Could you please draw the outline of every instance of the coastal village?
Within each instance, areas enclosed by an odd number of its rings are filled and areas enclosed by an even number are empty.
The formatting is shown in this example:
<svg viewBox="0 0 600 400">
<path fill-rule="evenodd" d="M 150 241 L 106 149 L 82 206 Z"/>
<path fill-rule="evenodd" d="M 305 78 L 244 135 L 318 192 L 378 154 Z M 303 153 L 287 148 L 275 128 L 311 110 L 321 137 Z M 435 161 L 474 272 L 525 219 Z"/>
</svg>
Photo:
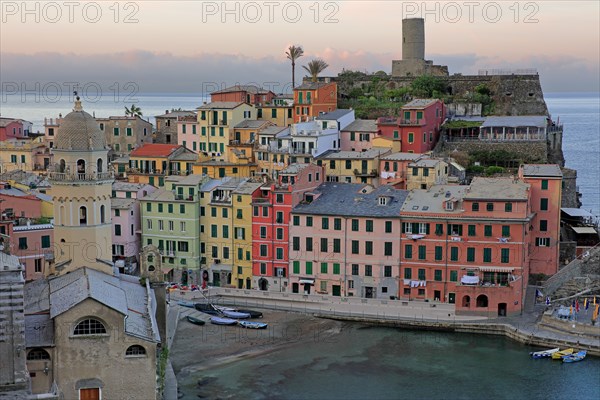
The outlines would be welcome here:
<svg viewBox="0 0 600 400">
<path fill-rule="evenodd" d="M 125 115 L 98 116 L 75 92 L 72 109 L 44 119 L 44 132 L 33 132 L 32 122 L 3 115 L 0 119 L 0 326 L 0 398 L 21 399 L 177 398 L 177 386 L 168 354 L 179 323 L 205 324 L 214 313 L 213 324 L 245 312 L 225 305 L 242 304 L 263 310 L 265 317 L 247 328 L 266 328 L 268 309 L 284 309 L 318 316 L 384 324 L 443 328 L 505 335 L 539 347 L 572 347 L 599 356 L 600 251 L 597 220 L 580 206 L 576 171 L 565 168 L 562 153 L 563 126 L 548 113 L 535 70 L 483 71 L 478 76 L 449 75 L 448 68 L 424 59 L 424 20 L 403 20 L 403 60 L 393 60 L 391 74 L 342 73 L 325 77 L 326 62 L 320 59 L 304 62 L 301 46 L 291 46 L 287 54 L 293 66 L 304 64 L 306 76 L 288 93 L 276 93 L 256 85 L 232 85 L 213 92 L 193 110 L 167 110 L 150 121 L 137 106 L 126 107 Z M 535 334 L 511 327 L 524 319 L 536 326 Z"/>
</svg>

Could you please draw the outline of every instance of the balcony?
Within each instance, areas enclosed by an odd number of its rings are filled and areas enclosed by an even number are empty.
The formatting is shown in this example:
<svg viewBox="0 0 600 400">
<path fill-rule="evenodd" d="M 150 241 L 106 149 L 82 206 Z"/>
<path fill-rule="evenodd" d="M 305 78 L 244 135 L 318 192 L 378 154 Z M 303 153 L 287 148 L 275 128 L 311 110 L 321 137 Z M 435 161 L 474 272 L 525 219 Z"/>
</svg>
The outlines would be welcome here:
<svg viewBox="0 0 600 400">
<path fill-rule="evenodd" d="M 411 126 L 421 126 L 426 124 L 426 120 L 424 119 L 416 119 L 412 120 L 408 119 L 399 119 L 398 121 L 398 125 Z"/>
<path fill-rule="evenodd" d="M 192 195 L 175 194 L 175 200 L 186 201 L 194 201 L 196 200 L 196 196 Z"/>
<path fill-rule="evenodd" d="M 165 171 L 160 170 L 146 169 L 132 168 L 128 168 L 127 167 L 126 172 L 130 174 L 152 175 L 166 175 Z"/>
<path fill-rule="evenodd" d="M 110 180 L 114 179 L 114 174 L 111 170 L 111 172 L 91 173 L 73 173 L 53 172 L 49 172 L 48 176 L 49 180 L 54 181 L 74 182 L 106 180 Z"/>
<path fill-rule="evenodd" d="M 213 204 L 225 204 L 229 205 L 233 202 L 232 201 L 231 197 L 227 196 L 221 197 L 217 196 L 212 198 L 211 197 L 210 203 Z"/>
<path fill-rule="evenodd" d="M 378 173 L 376 169 L 369 170 L 365 169 L 360 170 L 356 169 L 354 171 L 355 176 L 366 177 L 374 177 L 378 176 Z"/>
</svg>

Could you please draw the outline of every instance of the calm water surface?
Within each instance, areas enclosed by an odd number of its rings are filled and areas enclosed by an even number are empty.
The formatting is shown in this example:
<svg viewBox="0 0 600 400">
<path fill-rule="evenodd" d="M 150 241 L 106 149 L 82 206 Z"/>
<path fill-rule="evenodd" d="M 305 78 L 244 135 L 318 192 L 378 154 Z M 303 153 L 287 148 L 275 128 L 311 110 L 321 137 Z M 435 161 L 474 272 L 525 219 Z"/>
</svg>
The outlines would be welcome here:
<svg viewBox="0 0 600 400">
<path fill-rule="evenodd" d="M 434 332 L 409 331 L 380 327 L 362 328 L 356 325 L 343 330 L 340 335 L 332 339 L 296 345 L 271 353 L 189 375 L 179 382 L 186 399 L 211 398 L 282 399 L 593 399 L 600 399 L 600 359 L 589 357 L 579 363 L 567 364 L 547 359 L 531 360 L 528 351 L 537 350 L 500 337 Z M 210 383 L 198 388 L 198 378 L 211 378 Z"/>
</svg>

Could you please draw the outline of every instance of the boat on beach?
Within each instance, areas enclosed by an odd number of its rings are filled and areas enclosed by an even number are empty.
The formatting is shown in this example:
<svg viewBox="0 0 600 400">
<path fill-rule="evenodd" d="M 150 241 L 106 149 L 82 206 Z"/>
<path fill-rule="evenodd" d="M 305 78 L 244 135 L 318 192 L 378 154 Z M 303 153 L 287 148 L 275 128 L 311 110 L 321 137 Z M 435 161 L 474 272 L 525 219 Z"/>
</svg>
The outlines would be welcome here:
<svg viewBox="0 0 600 400">
<path fill-rule="evenodd" d="M 244 328 L 251 329 L 266 329 L 267 327 L 267 323 L 256 322 L 252 321 L 239 321 L 238 324 Z"/>
<path fill-rule="evenodd" d="M 177 303 L 178 305 L 183 307 L 194 308 L 195 303 L 193 302 L 181 300 L 180 299 Z"/>
<path fill-rule="evenodd" d="M 533 352 L 529 352 L 532 357 L 532 358 L 537 359 L 551 357 L 551 355 L 559 351 L 561 349 L 559 348 L 553 348 L 555 349 L 550 349 L 541 351 Z"/>
<path fill-rule="evenodd" d="M 198 303 L 194 303 L 194 308 L 199 311 L 210 315 L 215 315 L 215 316 L 219 315 L 220 312 L 214 308 L 211 304 Z"/>
<path fill-rule="evenodd" d="M 189 322 L 193 324 L 198 325 L 200 326 L 205 325 L 205 321 L 202 320 L 191 316 L 187 316 L 186 318 L 188 321 Z"/>
<path fill-rule="evenodd" d="M 250 314 L 242 312 L 237 311 L 223 310 L 221 312 L 225 317 L 235 319 L 246 319 L 250 318 Z"/>
<path fill-rule="evenodd" d="M 261 318 L 263 317 L 263 313 L 258 311 L 245 309 L 236 309 L 235 311 L 249 314 L 250 316 L 250 318 Z"/>
<path fill-rule="evenodd" d="M 572 348 L 567 348 L 569 349 L 562 350 L 552 354 L 551 357 L 554 360 L 561 360 L 564 356 L 572 354 L 574 351 L 574 349 Z"/>
<path fill-rule="evenodd" d="M 586 356 L 587 352 L 585 351 L 580 351 L 576 353 L 564 356 L 563 357 L 562 359 L 563 363 L 570 363 L 577 362 L 583 360 Z"/>
<path fill-rule="evenodd" d="M 238 321 L 234 319 L 218 317 L 214 316 L 210 318 L 210 322 L 213 324 L 218 325 L 234 325 L 238 323 Z"/>
</svg>

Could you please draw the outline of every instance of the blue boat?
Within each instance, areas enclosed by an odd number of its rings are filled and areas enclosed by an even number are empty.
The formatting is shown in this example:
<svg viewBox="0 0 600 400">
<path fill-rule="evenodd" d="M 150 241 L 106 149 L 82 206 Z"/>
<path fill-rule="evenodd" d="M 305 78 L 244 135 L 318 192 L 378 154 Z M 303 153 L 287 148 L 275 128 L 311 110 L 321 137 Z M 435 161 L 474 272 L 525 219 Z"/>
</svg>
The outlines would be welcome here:
<svg viewBox="0 0 600 400">
<path fill-rule="evenodd" d="M 267 323 L 256 322 L 252 321 L 239 321 L 238 324 L 243 327 L 249 329 L 266 329 L 267 327 Z"/>
<path fill-rule="evenodd" d="M 222 310 L 221 312 L 225 317 L 235 319 L 246 319 L 250 318 L 250 314 L 248 313 L 226 310 Z"/>
<path fill-rule="evenodd" d="M 579 351 L 579 352 L 572 354 L 563 356 L 562 361 L 565 363 L 570 363 L 577 362 L 583 360 L 586 356 L 587 352 L 585 351 Z"/>
<path fill-rule="evenodd" d="M 218 325 L 234 325 L 238 323 L 238 321 L 233 319 L 227 318 L 223 318 L 214 316 L 210 318 L 210 322 L 213 324 Z"/>
<path fill-rule="evenodd" d="M 250 316 L 250 318 L 261 318 L 263 317 L 263 313 L 262 312 L 246 309 L 236 309 L 235 311 L 249 314 Z"/>
<path fill-rule="evenodd" d="M 195 304 L 196 303 L 188 301 L 180 300 L 176 303 L 180 306 L 191 308 L 194 308 Z"/>
<path fill-rule="evenodd" d="M 552 354 L 557 352 L 561 349 L 557 348 L 552 349 L 535 352 L 530 352 L 530 354 L 534 359 L 547 358 L 552 356 Z"/>
</svg>

